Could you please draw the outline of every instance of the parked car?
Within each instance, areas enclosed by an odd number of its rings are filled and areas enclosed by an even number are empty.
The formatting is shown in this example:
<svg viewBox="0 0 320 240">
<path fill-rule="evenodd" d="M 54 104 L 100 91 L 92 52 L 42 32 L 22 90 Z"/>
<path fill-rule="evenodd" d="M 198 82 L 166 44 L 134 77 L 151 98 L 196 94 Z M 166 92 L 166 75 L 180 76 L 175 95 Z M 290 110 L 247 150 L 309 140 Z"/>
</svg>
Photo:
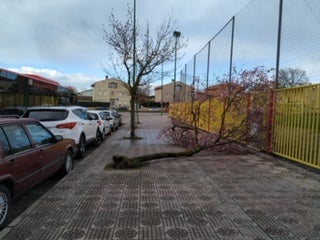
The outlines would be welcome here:
<svg viewBox="0 0 320 240">
<path fill-rule="evenodd" d="M 122 118 L 122 114 L 121 114 L 116 110 L 114 110 L 115 115 L 118 119 L 119 122 L 119 126 L 122 126 L 123 123 Z"/>
<path fill-rule="evenodd" d="M 111 118 L 108 118 L 104 112 L 99 110 L 91 110 L 87 111 L 91 114 L 92 119 L 96 120 L 98 124 L 100 131 L 102 135 L 102 140 L 104 140 L 106 135 L 110 134 L 111 132 L 111 121 L 110 123 Z"/>
<path fill-rule="evenodd" d="M 29 108 L 23 116 L 24 117 L 37 119 L 51 131 L 56 135 L 61 135 L 65 138 L 70 138 L 75 140 L 78 150 L 77 157 L 83 157 L 85 153 L 87 147 L 89 143 L 95 143 L 98 147 L 102 140 L 102 136 L 100 133 L 98 124 L 95 120 L 91 119 L 90 115 L 85 108 L 78 106 L 57 106 L 55 107 L 35 107 Z"/>
<path fill-rule="evenodd" d="M 20 118 L 2 118 L 0 121 L 0 207 L 0 230 L 5 227 L 11 210 L 12 203 L 12 199 L 20 195 L 55 173 L 59 173 L 64 175 L 70 172 L 73 167 L 73 157 L 76 150 L 76 146 L 74 140 L 70 139 L 63 139 L 62 136 L 56 136 L 38 121 L 34 119 Z"/>
<path fill-rule="evenodd" d="M 120 125 L 119 118 L 119 116 L 115 110 L 102 110 L 106 115 L 109 118 L 111 118 L 110 123 L 111 121 L 111 131 L 114 131 L 118 129 Z"/>
</svg>

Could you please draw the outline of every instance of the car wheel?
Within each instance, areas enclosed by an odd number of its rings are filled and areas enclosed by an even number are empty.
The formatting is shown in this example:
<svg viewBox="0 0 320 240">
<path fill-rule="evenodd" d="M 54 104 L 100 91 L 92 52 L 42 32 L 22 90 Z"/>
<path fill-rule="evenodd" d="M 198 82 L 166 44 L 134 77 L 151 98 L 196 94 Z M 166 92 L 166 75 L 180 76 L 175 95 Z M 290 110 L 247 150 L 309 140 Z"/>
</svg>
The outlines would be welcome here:
<svg viewBox="0 0 320 240">
<path fill-rule="evenodd" d="M 100 130 L 97 130 L 95 142 L 95 145 L 98 146 L 101 144 L 102 140 L 102 132 L 101 134 Z"/>
<path fill-rule="evenodd" d="M 104 128 L 102 135 L 102 141 L 105 141 L 105 137 L 106 135 L 105 130 Z"/>
<path fill-rule="evenodd" d="M 68 174 L 68 173 L 72 171 L 73 167 L 73 163 L 72 152 L 69 150 L 66 154 L 63 166 L 62 167 L 60 172 L 63 176 Z"/>
<path fill-rule="evenodd" d="M 77 156 L 81 158 L 85 156 L 84 155 L 86 151 L 86 144 L 84 136 L 82 135 L 80 138 L 78 146 L 78 151 Z"/>
<path fill-rule="evenodd" d="M 2 230 L 6 225 L 11 208 L 12 202 L 11 195 L 7 187 L 0 185 L 0 230 Z"/>
</svg>

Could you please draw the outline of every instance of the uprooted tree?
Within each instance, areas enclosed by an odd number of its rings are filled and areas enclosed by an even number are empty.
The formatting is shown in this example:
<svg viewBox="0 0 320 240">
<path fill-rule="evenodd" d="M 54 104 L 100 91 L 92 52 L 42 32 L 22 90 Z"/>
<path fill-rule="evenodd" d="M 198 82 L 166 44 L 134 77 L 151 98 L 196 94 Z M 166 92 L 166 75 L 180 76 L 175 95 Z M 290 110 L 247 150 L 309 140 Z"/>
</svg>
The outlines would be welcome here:
<svg viewBox="0 0 320 240">
<path fill-rule="evenodd" d="M 171 123 L 163 132 L 164 136 L 172 143 L 180 145 L 188 149 L 192 149 L 195 153 L 205 149 L 234 142 L 241 143 L 251 142 L 267 130 L 267 122 L 262 115 L 267 115 L 268 111 L 269 91 L 272 87 L 273 83 L 273 70 L 267 70 L 262 67 L 258 67 L 238 72 L 234 67 L 231 79 L 227 74 L 217 79 L 217 84 L 207 88 L 202 91 L 194 89 L 191 95 L 191 102 L 183 106 L 187 111 L 181 116 L 175 105 L 172 111 Z M 177 108 L 181 108 L 181 104 L 177 103 Z"/>
<path fill-rule="evenodd" d="M 183 156 L 189 156 L 204 150 L 227 144 L 236 143 L 244 144 L 251 143 L 255 145 L 264 144 L 267 139 L 269 130 L 268 119 L 268 112 L 269 92 L 273 85 L 273 70 L 267 70 L 262 67 L 258 67 L 238 72 L 234 67 L 231 79 L 228 74 L 217 79 L 218 84 L 204 89 L 194 89 L 195 82 L 200 80 L 196 78 L 192 84 L 191 93 L 191 101 L 183 103 L 175 103 L 170 110 L 171 119 L 170 123 L 161 132 L 161 136 L 166 138 L 169 143 L 178 145 L 183 147 L 187 150 L 179 153 L 164 153 L 148 155 L 134 158 L 129 158 L 121 156 L 114 156 L 115 168 L 121 168 L 139 166 L 142 162 L 157 158 Z"/>
<path fill-rule="evenodd" d="M 135 104 L 137 101 L 139 89 L 149 85 L 156 78 L 149 76 L 155 73 L 155 69 L 163 64 L 170 62 L 174 60 L 175 52 L 185 47 L 187 42 L 182 39 L 175 45 L 175 40 L 173 34 L 176 27 L 171 18 L 164 20 L 156 32 L 154 37 L 151 36 L 150 29 L 148 23 L 145 31 L 139 26 L 136 25 L 134 17 L 134 11 L 128 6 L 127 19 L 123 22 L 117 19 L 113 13 L 111 14 L 109 24 L 108 26 L 104 26 L 103 32 L 106 43 L 110 46 L 114 53 L 111 57 L 111 66 L 107 69 L 108 71 L 112 70 L 121 79 L 127 79 L 124 82 L 124 86 L 128 89 L 131 98 L 130 103 L 130 138 L 135 139 Z"/>
</svg>

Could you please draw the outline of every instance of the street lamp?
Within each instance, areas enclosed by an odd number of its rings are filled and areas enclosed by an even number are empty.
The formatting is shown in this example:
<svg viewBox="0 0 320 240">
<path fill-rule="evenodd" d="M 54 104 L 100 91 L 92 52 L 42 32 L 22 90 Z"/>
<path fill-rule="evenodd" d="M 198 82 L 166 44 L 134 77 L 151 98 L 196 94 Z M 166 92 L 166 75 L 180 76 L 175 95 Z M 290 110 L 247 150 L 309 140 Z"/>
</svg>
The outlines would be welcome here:
<svg viewBox="0 0 320 240">
<path fill-rule="evenodd" d="M 173 81 L 174 81 L 173 97 L 173 101 L 175 104 L 176 96 L 176 70 L 177 54 L 177 46 L 178 40 L 181 35 L 181 32 L 177 31 L 175 31 L 174 30 L 173 35 L 175 38 L 175 52 L 174 69 L 174 77 Z"/>
</svg>

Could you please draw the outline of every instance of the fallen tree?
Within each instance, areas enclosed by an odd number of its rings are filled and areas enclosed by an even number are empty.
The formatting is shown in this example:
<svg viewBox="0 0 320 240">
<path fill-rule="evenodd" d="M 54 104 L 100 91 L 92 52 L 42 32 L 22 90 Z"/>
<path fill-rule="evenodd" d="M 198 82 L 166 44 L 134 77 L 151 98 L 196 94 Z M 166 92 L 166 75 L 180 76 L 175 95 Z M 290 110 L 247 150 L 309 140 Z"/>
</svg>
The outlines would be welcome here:
<svg viewBox="0 0 320 240">
<path fill-rule="evenodd" d="M 171 152 L 157 153 L 140 156 L 131 158 L 129 158 L 126 156 L 116 156 L 118 155 L 113 156 L 114 165 L 114 169 L 121 169 L 134 168 L 141 167 L 144 162 L 157 159 L 166 158 L 178 157 L 187 156 L 191 156 L 195 153 L 191 150 L 185 150 L 187 151 L 177 152 Z"/>
<path fill-rule="evenodd" d="M 271 81 L 269 75 L 270 71 L 263 68 L 254 68 L 253 70 L 247 71 L 243 71 L 238 73 L 235 69 L 232 81 L 224 81 L 211 92 L 209 88 L 204 92 L 192 91 L 192 100 L 189 104 L 189 111 L 182 115 L 175 108 L 179 108 L 179 104 L 175 104 L 173 107 L 171 120 L 168 125 L 163 128 L 160 133 L 161 137 L 166 139 L 171 144 L 183 146 L 187 150 L 177 153 L 158 153 L 130 158 L 126 156 L 113 156 L 114 168 L 121 169 L 139 167 L 145 162 L 155 159 L 175 157 L 190 156 L 201 151 L 235 143 L 244 146 L 249 142 L 266 141 L 265 137 L 268 133 L 269 129 L 268 122 L 260 115 L 268 113 L 268 104 L 266 104 L 266 94 L 262 94 L 270 89 Z M 208 117 L 215 121 L 215 126 L 209 131 L 203 129 L 200 125 L 200 119 L 203 113 L 203 106 L 213 99 L 215 100 L 215 104 L 210 111 L 212 115 Z M 260 92 L 253 99 L 249 92 Z"/>
</svg>

